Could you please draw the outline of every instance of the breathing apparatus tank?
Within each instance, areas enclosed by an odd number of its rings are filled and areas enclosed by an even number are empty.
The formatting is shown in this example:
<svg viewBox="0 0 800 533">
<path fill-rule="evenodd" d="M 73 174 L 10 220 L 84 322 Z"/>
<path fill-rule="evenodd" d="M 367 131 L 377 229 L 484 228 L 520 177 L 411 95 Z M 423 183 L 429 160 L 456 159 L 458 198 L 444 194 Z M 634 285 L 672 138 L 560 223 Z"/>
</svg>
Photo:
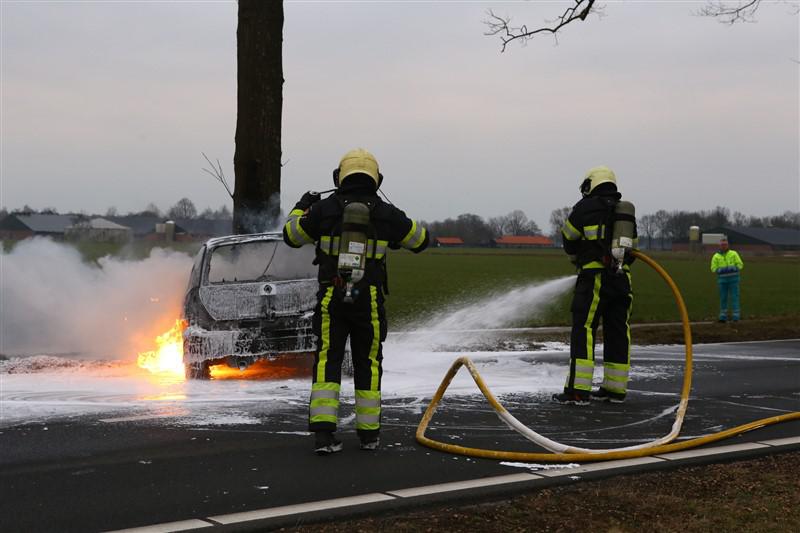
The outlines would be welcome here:
<svg viewBox="0 0 800 533">
<path fill-rule="evenodd" d="M 338 267 L 337 265 L 338 274 L 345 286 L 345 294 L 343 300 L 349 303 L 353 302 L 353 286 L 363 278 L 365 272 L 370 214 L 369 207 L 362 202 L 351 202 L 344 207 L 342 223 L 342 230 L 339 244 Z"/>
<path fill-rule="evenodd" d="M 630 253 L 633 248 L 635 233 L 635 207 L 631 202 L 625 201 L 619 201 L 615 206 L 613 227 L 611 243 L 611 251 L 615 264 L 617 273 L 622 272 L 623 262 L 626 255 Z"/>
</svg>

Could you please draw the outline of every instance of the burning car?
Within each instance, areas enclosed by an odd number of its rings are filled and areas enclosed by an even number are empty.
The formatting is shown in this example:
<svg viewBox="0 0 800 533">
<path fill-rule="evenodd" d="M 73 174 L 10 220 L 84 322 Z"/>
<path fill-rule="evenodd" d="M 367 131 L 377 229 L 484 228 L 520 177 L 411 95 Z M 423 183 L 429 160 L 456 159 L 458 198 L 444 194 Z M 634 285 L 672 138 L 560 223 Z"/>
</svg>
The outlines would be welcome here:
<svg viewBox="0 0 800 533">
<path fill-rule="evenodd" d="M 313 265 L 314 247 L 294 249 L 284 244 L 280 233 L 259 234 L 229 236 L 211 239 L 204 244 L 195 258 L 184 302 L 184 316 L 187 326 L 183 333 L 183 360 L 188 378 L 210 378 L 211 366 L 223 364 L 235 368 L 244 369 L 258 360 L 297 356 L 305 357 L 314 351 L 315 343 L 311 327 L 318 285 Z"/>
</svg>

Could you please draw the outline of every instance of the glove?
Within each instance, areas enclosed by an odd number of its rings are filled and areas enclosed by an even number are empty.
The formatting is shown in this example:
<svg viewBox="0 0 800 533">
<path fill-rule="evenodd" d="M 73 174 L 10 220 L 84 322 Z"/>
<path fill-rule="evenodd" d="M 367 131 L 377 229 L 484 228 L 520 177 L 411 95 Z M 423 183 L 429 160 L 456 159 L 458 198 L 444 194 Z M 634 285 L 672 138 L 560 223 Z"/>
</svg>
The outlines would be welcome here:
<svg viewBox="0 0 800 533">
<path fill-rule="evenodd" d="M 296 203 L 296 208 L 304 210 L 304 211 L 311 207 L 312 205 L 321 199 L 321 194 L 317 192 L 313 191 L 309 191 L 304 193 L 300 200 Z"/>
</svg>

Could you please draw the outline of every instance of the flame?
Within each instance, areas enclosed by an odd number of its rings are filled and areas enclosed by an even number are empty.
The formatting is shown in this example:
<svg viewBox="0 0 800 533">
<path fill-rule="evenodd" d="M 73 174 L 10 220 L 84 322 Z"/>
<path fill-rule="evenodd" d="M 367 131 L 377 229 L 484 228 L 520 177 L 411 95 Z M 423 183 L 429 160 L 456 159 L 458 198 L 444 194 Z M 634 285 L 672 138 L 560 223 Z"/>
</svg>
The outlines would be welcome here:
<svg viewBox="0 0 800 533">
<path fill-rule="evenodd" d="M 212 379 L 218 380 L 235 379 L 258 380 L 283 380 L 309 377 L 311 373 L 311 359 L 307 357 L 298 357 L 286 356 L 272 360 L 258 360 L 243 370 L 223 364 L 214 365 L 210 366 L 210 375 Z"/>
<path fill-rule="evenodd" d="M 137 365 L 155 374 L 168 375 L 175 378 L 185 379 L 185 373 L 183 361 L 183 331 L 188 326 L 184 320 L 178 319 L 170 330 L 156 337 L 156 350 L 138 353 Z"/>
</svg>

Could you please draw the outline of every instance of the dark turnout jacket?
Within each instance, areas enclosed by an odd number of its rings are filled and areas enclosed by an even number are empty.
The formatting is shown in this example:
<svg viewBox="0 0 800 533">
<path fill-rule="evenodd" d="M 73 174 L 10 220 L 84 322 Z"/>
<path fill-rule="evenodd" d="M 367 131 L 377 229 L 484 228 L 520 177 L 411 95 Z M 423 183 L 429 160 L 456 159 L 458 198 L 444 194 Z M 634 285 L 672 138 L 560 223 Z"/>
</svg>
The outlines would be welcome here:
<svg viewBox="0 0 800 533">
<path fill-rule="evenodd" d="M 321 285 L 330 285 L 337 275 L 339 244 L 344 206 L 351 202 L 362 202 L 370 208 L 370 230 L 368 236 L 366 266 L 364 280 L 368 284 L 383 287 L 386 281 L 385 260 L 387 249 L 406 248 L 416 253 L 425 249 L 429 241 L 425 228 L 407 216 L 403 211 L 379 197 L 374 187 L 360 183 L 350 184 L 346 181 L 335 193 L 311 205 L 306 211 L 300 203 L 291 211 L 283 230 L 284 241 L 290 246 L 295 247 L 316 243 L 316 262 L 319 266 L 318 278 Z"/>
<path fill-rule="evenodd" d="M 593 268 L 604 268 L 610 265 L 610 246 L 613 229 L 614 213 L 614 208 L 621 198 L 621 194 L 612 189 L 606 189 L 601 191 L 597 191 L 581 199 L 573 208 L 562 229 L 563 242 L 565 253 L 575 257 L 576 265 L 582 269 Z M 633 259 L 626 259 L 628 265 Z"/>
</svg>

